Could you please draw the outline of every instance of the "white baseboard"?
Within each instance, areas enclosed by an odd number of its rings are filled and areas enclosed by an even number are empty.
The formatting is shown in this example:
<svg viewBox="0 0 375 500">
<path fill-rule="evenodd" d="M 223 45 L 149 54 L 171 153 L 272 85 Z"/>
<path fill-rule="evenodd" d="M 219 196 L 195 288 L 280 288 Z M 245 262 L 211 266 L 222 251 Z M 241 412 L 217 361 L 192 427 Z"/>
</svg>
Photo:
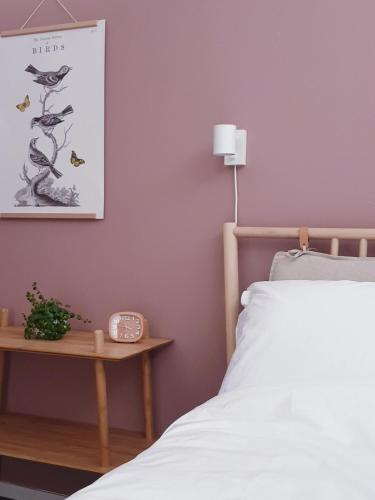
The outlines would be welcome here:
<svg viewBox="0 0 375 500">
<path fill-rule="evenodd" d="M 0 482 L 0 496 L 4 496 L 13 500 L 62 500 L 67 497 L 56 494 L 39 490 L 36 490 L 24 487 L 1 481 Z"/>
</svg>

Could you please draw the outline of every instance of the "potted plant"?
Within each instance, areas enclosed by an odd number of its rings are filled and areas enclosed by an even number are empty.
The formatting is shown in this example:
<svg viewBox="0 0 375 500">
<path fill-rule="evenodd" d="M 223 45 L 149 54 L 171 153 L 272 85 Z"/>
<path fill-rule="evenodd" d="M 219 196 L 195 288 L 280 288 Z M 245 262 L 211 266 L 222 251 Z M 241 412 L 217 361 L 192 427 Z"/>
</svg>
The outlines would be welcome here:
<svg viewBox="0 0 375 500">
<path fill-rule="evenodd" d="M 67 332 L 71 330 L 70 320 L 74 318 L 85 323 L 92 323 L 87 319 L 83 319 L 81 315 L 70 311 L 70 305 L 64 305 L 59 301 L 53 298 L 46 298 L 40 291 L 36 282 L 32 282 L 32 292 L 28 291 L 25 296 L 32 307 L 29 315 L 23 314 L 24 320 L 23 326 L 25 327 L 24 336 L 27 339 L 58 340 L 62 338 Z"/>
</svg>

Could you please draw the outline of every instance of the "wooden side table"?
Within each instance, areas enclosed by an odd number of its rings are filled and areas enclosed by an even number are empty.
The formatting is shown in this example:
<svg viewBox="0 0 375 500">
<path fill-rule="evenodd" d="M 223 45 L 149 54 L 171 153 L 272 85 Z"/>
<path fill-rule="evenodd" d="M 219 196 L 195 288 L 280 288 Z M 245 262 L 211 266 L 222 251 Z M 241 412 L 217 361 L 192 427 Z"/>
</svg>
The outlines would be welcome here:
<svg viewBox="0 0 375 500">
<path fill-rule="evenodd" d="M 23 352 L 65 357 L 75 357 L 94 360 L 97 401 L 97 425 L 72 422 L 29 415 L 7 413 L 4 408 L 0 415 L 0 456 L 6 456 L 78 469 L 104 473 L 133 458 L 139 453 L 151 445 L 154 439 L 153 428 L 150 351 L 171 343 L 170 339 L 146 337 L 134 344 L 116 343 L 110 340 L 108 334 L 103 335 L 101 331 L 90 332 L 84 331 L 70 331 L 59 341 L 25 340 L 23 327 L 8 326 L 8 310 L 2 309 L 0 313 L 0 404 L 3 409 L 4 390 L 6 382 L 5 377 L 5 358 L 7 352 Z M 120 361 L 140 355 L 142 364 L 145 432 L 140 433 L 118 429 L 110 429 L 108 423 L 107 393 L 104 361 Z"/>
</svg>

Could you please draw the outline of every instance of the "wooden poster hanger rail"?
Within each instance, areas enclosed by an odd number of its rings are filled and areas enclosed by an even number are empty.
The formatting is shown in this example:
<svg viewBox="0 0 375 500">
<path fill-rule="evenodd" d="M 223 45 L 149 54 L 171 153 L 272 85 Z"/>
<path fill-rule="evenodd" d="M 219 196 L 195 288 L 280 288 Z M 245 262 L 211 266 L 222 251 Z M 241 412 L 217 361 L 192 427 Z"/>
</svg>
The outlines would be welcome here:
<svg viewBox="0 0 375 500">
<path fill-rule="evenodd" d="M 26 27 L 27 24 L 38 11 L 47 0 L 42 0 L 36 7 L 23 24 L 19 29 L 9 30 L 0 32 L 0 37 L 9 37 L 51 32 L 93 27 L 97 26 L 97 20 L 83 21 L 78 21 L 64 5 L 61 0 L 55 0 L 59 5 L 67 14 L 71 18 L 73 22 L 62 24 L 58 24 L 41 27 L 27 28 Z"/>
</svg>

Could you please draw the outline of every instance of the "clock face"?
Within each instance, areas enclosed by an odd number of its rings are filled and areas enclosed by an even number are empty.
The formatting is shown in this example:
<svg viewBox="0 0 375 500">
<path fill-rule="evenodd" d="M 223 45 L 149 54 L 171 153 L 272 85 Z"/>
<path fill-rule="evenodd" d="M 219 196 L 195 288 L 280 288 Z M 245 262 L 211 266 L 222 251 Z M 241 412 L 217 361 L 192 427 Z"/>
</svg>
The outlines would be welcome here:
<svg viewBox="0 0 375 500">
<path fill-rule="evenodd" d="M 143 334 L 144 324 L 144 320 L 142 315 L 138 313 L 126 312 L 120 312 L 112 315 L 110 319 L 109 328 L 110 337 L 114 340 L 120 342 L 137 342 L 141 338 Z"/>
</svg>

